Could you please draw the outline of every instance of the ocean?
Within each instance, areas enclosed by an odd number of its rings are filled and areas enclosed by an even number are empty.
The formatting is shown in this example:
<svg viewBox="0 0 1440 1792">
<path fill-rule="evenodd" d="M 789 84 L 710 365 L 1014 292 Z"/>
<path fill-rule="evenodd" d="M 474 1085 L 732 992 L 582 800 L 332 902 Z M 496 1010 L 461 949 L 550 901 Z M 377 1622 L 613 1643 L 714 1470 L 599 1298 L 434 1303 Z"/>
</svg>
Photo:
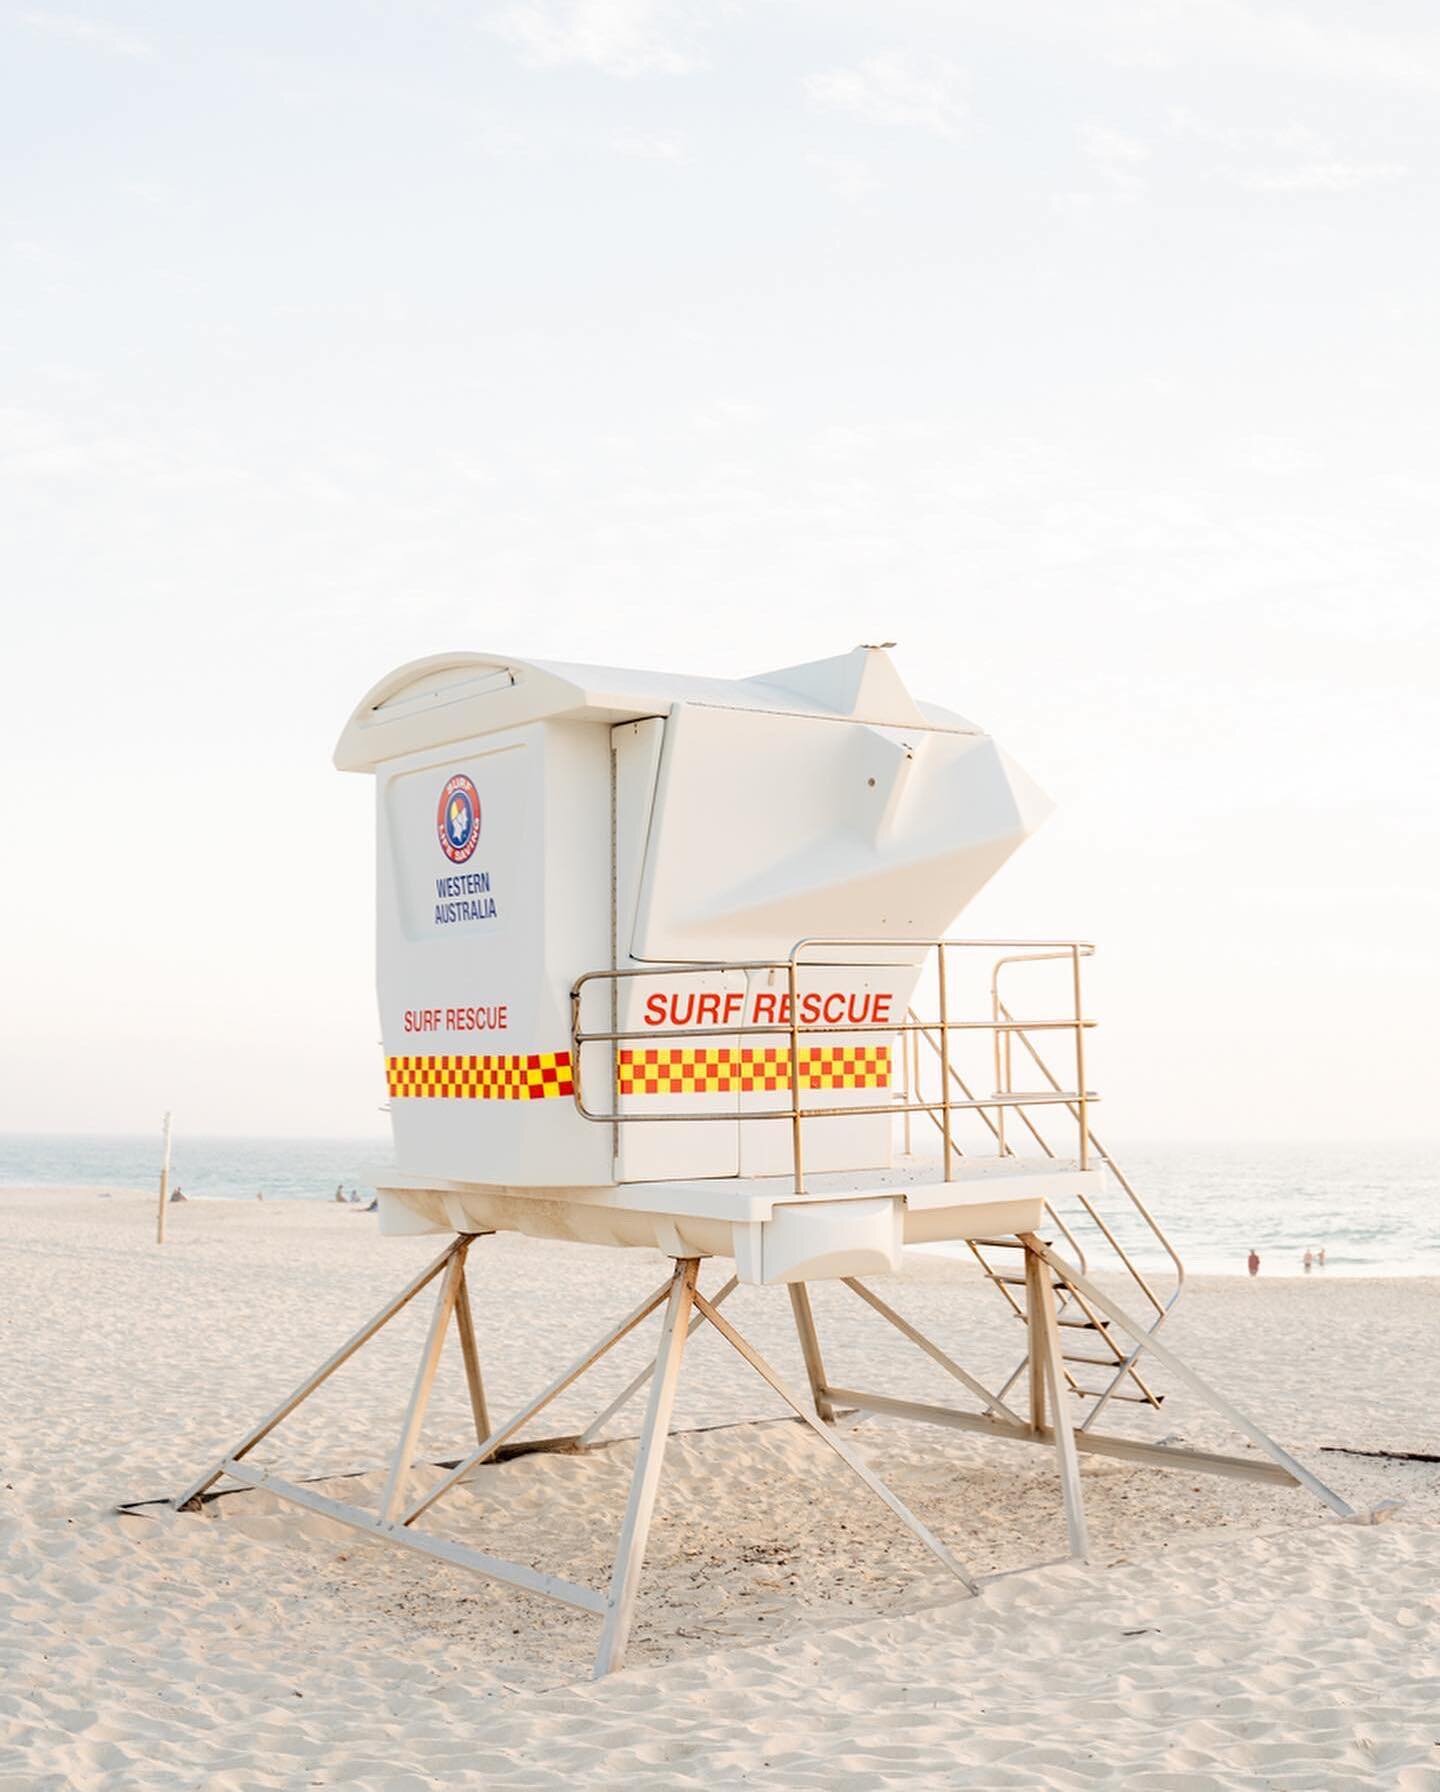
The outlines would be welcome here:
<svg viewBox="0 0 1440 1792">
<path fill-rule="evenodd" d="M 1192 1272 L 1244 1274 L 1246 1253 L 1255 1246 L 1265 1274 L 1300 1274 L 1304 1250 L 1325 1246 L 1327 1275 L 1440 1274 L 1440 1144 L 1389 1142 L 1378 1144 L 1222 1144 L 1138 1143 L 1113 1154 Z M 173 1141 L 172 1182 L 192 1198 L 330 1200 L 338 1185 L 370 1200 L 373 1173 L 394 1161 L 388 1138 L 316 1139 L 180 1136 Z M 85 1186 L 154 1189 L 158 1175 L 159 1141 L 154 1135 L 0 1135 L 0 1186 Z M 1157 1266 L 1164 1259 L 1140 1226 L 1117 1217 L 1128 1210 L 1118 1196 L 1105 1211 L 1116 1215 L 1116 1234 L 1142 1265 Z"/>
</svg>

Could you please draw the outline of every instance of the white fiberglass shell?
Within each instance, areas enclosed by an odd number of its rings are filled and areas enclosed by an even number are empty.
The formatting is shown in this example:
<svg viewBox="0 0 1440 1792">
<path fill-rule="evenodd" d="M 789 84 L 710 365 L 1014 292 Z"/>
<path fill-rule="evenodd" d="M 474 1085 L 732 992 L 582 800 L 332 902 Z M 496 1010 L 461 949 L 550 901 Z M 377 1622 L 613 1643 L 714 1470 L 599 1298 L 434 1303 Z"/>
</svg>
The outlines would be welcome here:
<svg viewBox="0 0 1440 1792">
<path fill-rule="evenodd" d="M 916 942 L 938 936 L 1045 814 L 1045 800 L 991 739 L 961 715 L 911 698 L 883 649 L 863 648 L 831 660 L 730 681 L 464 653 L 402 666 L 365 695 L 339 740 L 336 764 L 377 777 L 379 994 L 390 1108 L 402 1181 L 552 1195 L 698 1178 L 780 1175 L 789 1167 L 789 1123 L 746 1116 L 775 1111 L 773 1081 L 703 1072 L 757 1056 L 739 1025 L 782 1016 L 784 971 L 699 971 L 716 961 L 785 960 L 802 936 L 886 940 L 885 948 L 819 950 L 802 975 L 802 1000 L 830 1014 L 901 1019 L 924 951 Z M 838 1094 L 831 1077 L 801 1104 L 857 1110 L 806 1124 L 806 1167 L 817 1172 L 880 1172 L 890 1164 L 887 1045 L 874 1033 L 828 1034 L 822 1050 L 868 1071 Z M 643 1049 L 607 1039 L 573 1050 L 571 988 L 589 972 L 645 971 L 637 980 L 584 985 L 579 1031 L 654 1033 L 664 1075 L 626 1073 Z M 695 1037 L 677 1041 L 666 1026 L 694 1010 L 697 989 L 707 992 Z M 621 1115 L 620 1125 L 588 1120 L 575 1099 L 578 1084 L 588 1113 Z"/>
</svg>

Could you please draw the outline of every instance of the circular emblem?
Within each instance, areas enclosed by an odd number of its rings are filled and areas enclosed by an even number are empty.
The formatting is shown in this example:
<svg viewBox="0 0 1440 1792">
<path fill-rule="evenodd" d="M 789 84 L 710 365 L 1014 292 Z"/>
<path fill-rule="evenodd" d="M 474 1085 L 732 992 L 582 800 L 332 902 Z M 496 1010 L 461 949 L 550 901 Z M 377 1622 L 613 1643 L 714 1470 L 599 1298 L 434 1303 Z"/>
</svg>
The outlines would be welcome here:
<svg viewBox="0 0 1440 1792">
<path fill-rule="evenodd" d="M 477 847 L 481 828 L 481 807 L 476 787 L 468 777 L 462 774 L 453 777 L 443 786 L 437 811 L 437 832 L 440 844 L 448 859 L 457 864 L 468 861 Z"/>
</svg>

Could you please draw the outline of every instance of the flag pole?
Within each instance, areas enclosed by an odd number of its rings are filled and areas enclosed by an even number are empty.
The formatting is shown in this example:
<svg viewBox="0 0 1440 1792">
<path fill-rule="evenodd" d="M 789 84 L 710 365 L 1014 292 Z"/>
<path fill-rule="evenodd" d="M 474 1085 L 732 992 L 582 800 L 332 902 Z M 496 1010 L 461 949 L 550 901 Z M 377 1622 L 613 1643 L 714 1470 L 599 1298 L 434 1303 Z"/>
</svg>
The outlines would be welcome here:
<svg viewBox="0 0 1440 1792">
<path fill-rule="evenodd" d="M 165 1238 L 166 1212 L 169 1200 L 170 1165 L 171 1157 L 171 1114 L 168 1110 L 164 1116 L 162 1162 L 160 1173 L 156 1239 L 157 1244 L 164 1244 Z"/>
</svg>

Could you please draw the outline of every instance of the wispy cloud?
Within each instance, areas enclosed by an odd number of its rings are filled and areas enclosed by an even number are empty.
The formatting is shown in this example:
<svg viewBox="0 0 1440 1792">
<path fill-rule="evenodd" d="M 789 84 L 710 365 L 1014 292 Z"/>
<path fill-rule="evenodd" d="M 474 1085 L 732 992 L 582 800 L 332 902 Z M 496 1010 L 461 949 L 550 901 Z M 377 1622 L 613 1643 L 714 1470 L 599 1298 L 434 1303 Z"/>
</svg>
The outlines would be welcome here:
<svg viewBox="0 0 1440 1792">
<path fill-rule="evenodd" d="M 882 185 L 866 161 L 856 157 L 812 154 L 806 158 L 810 166 L 820 175 L 831 192 L 847 202 L 856 202 L 881 189 Z"/>
<path fill-rule="evenodd" d="M 825 69 L 805 77 L 804 89 L 814 105 L 853 114 L 872 122 L 918 128 L 949 139 L 958 136 L 966 115 L 963 73 L 953 65 L 942 60 L 931 60 L 922 65 L 900 52 L 889 52 L 866 59 L 854 67 Z"/>
<path fill-rule="evenodd" d="M 1332 160 L 1300 164 L 1286 168 L 1229 168 L 1218 171 L 1238 185 L 1253 191 L 1283 193 L 1287 192 L 1340 193 L 1378 185 L 1389 185 L 1408 178 L 1411 172 L 1409 165 L 1392 162 L 1351 162 Z"/>
<path fill-rule="evenodd" d="M 1031 0 L 1006 10 L 1007 27 L 1034 40 L 1065 46 L 1085 57 L 1144 72 L 1181 69 L 1246 69 L 1277 77 L 1289 88 L 1311 80 L 1338 85 L 1440 93 L 1440 30 L 1432 7 L 1328 7 L 1283 0 L 1106 0 L 1103 5 L 1079 6 L 1072 0 Z M 1423 23 L 1420 28 L 1388 28 L 1402 10 Z"/>
<path fill-rule="evenodd" d="M 25 10 L 18 14 L 19 21 L 30 29 L 100 53 L 137 60 L 154 60 L 156 52 L 148 42 L 132 33 L 102 21 L 40 10 Z"/>
<path fill-rule="evenodd" d="M 1330 137 L 1295 122 L 1251 124 L 1221 123 L 1179 108 L 1171 114 L 1170 129 L 1175 137 L 1212 145 L 1230 152 L 1234 158 L 1211 169 L 1212 175 L 1250 191 L 1281 193 L 1341 193 L 1403 181 L 1413 172 L 1408 164 L 1390 159 L 1367 159 L 1350 155 Z"/>
<path fill-rule="evenodd" d="M 685 156 L 685 145 L 679 137 L 671 134 L 623 132 L 610 137 L 610 147 L 619 155 L 644 160 L 677 161 Z"/>
<path fill-rule="evenodd" d="M 1240 444 L 1237 457 L 1240 465 L 1249 471 L 1272 477 L 1293 477 L 1312 471 L 1321 465 L 1321 457 L 1312 446 L 1295 438 L 1258 435 L 1249 438 Z"/>
<path fill-rule="evenodd" d="M 1110 61 L 1170 66 L 1196 62 L 1225 63 L 1270 71 L 1290 79 L 1307 78 L 1434 91 L 1440 88 L 1440 35 L 1433 30 L 1418 32 L 1388 31 L 1370 22 L 1382 18 L 1381 9 L 1360 9 L 1327 18 L 1310 9 L 1255 4 L 1252 0 L 1132 0 L 1109 11 Z"/>
<path fill-rule="evenodd" d="M 1113 192 L 1135 197 L 1144 192 L 1146 184 L 1140 172 L 1151 156 L 1149 146 L 1141 140 L 1107 126 L 1087 125 L 1081 131 L 1081 143 L 1086 158 Z"/>
<path fill-rule="evenodd" d="M 627 78 L 647 74 L 682 74 L 698 66 L 702 59 L 693 46 L 683 41 L 698 28 L 693 13 L 666 0 L 521 0 L 504 8 L 489 27 L 517 48 L 525 60 L 535 66 L 587 65 L 615 76 Z"/>
<path fill-rule="evenodd" d="M 1331 152 L 1330 140 L 1311 128 L 1292 121 L 1282 123 L 1240 124 L 1207 119 L 1185 108 L 1175 108 L 1169 115 L 1169 127 L 1173 135 L 1215 145 L 1234 151 L 1286 154 L 1324 155 Z"/>
</svg>

